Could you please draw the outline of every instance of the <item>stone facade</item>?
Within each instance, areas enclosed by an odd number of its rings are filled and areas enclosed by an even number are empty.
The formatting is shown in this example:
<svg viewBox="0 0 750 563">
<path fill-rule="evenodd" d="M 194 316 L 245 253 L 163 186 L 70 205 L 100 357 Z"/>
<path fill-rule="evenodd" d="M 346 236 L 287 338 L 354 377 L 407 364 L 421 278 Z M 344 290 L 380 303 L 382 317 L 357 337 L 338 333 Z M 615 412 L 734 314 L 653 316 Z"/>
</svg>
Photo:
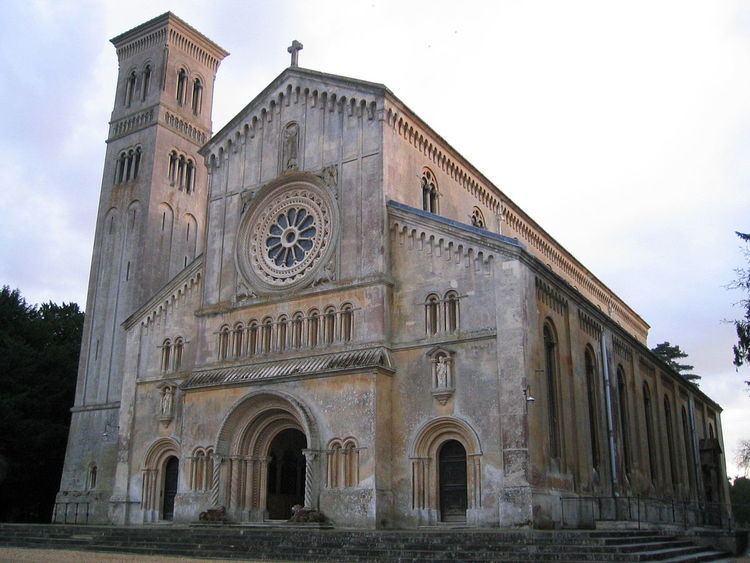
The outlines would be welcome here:
<svg viewBox="0 0 750 563">
<path fill-rule="evenodd" d="M 247 523 L 289 518 L 293 503 L 320 510 L 336 525 L 373 528 L 464 522 L 472 526 L 589 525 L 582 499 L 647 496 L 666 501 L 727 504 L 719 406 L 656 359 L 645 345 L 649 325 L 383 86 L 297 67 L 298 42 L 292 45 L 293 63 L 216 135 L 211 136 L 211 102 L 215 73 L 226 52 L 170 13 L 114 38 L 121 66 L 102 186 L 77 393 L 56 519 L 84 502 L 91 521 L 136 524 L 167 519 L 190 522 L 209 509 L 224 505 L 228 519 Z"/>
</svg>

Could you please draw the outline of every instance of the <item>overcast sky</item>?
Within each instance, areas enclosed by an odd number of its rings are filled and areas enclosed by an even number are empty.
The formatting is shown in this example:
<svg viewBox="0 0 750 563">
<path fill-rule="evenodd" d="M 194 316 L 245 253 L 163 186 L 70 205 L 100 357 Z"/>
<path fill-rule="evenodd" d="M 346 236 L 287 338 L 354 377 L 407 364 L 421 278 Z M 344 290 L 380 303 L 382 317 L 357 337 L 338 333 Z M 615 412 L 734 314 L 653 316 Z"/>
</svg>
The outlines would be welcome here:
<svg viewBox="0 0 750 563">
<path fill-rule="evenodd" d="M 729 476 L 738 474 L 733 458 L 739 438 L 750 439 L 750 399 L 743 384 L 750 370 L 736 372 L 731 363 L 732 326 L 722 321 L 741 315 L 734 304 L 741 296 L 725 289 L 743 260 L 735 230 L 750 231 L 750 2 L 711 1 L 535 2 L 531 1 L 327 2 L 160 1 L 96 2 L 5 0 L 0 21 L 0 190 L 0 283 L 19 288 L 30 303 L 74 301 L 84 306 L 109 118 L 114 98 L 118 59 L 108 39 L 169 9 L 232 53 L 219 68 L 213 113 L 216 132 L 290 63 L 287 48 L 293 38 L 303 42 L 300 66 L 384 83 L 652 325 L 649 346 L 668 340 L 689 352 L 704 391 L 721 404 Z"/>
</svg>

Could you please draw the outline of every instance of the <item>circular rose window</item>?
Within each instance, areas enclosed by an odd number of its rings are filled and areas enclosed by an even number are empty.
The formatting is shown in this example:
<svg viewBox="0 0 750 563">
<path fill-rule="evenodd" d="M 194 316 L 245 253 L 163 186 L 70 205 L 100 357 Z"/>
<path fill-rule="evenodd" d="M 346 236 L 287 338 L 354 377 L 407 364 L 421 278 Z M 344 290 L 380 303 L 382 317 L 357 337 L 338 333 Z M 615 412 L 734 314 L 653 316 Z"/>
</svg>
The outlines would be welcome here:
<svg viewBox="0 0 750 563">
<path fill-rule="evenodd" d="M 329 259 L 332 235 L 332 220 L 335 209 L 326 190 L 314 184 L 306 182 L 295 182 L 285 186 L 269 189 L 267 194 L 259 197 L 253 211 L 244 218 L 240 228 L 237 250 L 237 260 L 239 269 L 252 286 L 262 291 L 270 291 L 295 287 L 312 278 L 311 272 L 319 267 L 322 262 Z"/>
</svg>

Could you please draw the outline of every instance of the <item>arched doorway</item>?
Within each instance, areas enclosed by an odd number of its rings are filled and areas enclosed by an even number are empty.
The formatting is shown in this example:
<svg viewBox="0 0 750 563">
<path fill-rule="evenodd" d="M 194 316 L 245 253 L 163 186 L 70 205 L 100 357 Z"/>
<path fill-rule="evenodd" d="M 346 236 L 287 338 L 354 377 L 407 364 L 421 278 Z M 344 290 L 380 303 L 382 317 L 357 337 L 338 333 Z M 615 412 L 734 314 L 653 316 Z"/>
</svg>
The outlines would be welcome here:
<svg viewBox="0 0 750 563">
<path fill-rule="evenodd" d="M 215 456 L 222 459 L 217 472 L 218 484 L 217 504 L 226 506 L 229 517 L 236 520 L 261 522 L 265 519 L 289 519 L 292 505 L 297 504 L 317 508 L 320 485 L 320 444 L 317 429 L 307 409 L 294 397 L 280 392 L 260 391 L 248 395 L 238 401 L 225 418 L 216 441 Z"/>
<path fill-rule="evenodd" d="M 163 503 L 162 506 L 162 520 L 173 520 L 174 514 L 175 498 L 177 491 L 179 468 L 179 463 L 178 458 L 172 456 L 167 459 L 164 468 Z"/>
<path fill-rule="evenodd" d="M 466 451 L 462 444 L 456 440 L 448 440 L 441 445 L 439 452 L 439 493 L 441 522 L 462 522 L 466 521 L 467 499 L 467 460 Z"/>
<path fill-rule="evenodd" d="M 288 519 L 292 516 L 291 507 L 297 504 L 304 505 L 305 470 L 305 459 L 303 451 L 307 446 L 306 436 L 299 429 L 289 428 L 278 433 L 270 443 L 267 457 L 269 458 L 267 484 L 267 510 L 269 519 Z"/>
</svg>

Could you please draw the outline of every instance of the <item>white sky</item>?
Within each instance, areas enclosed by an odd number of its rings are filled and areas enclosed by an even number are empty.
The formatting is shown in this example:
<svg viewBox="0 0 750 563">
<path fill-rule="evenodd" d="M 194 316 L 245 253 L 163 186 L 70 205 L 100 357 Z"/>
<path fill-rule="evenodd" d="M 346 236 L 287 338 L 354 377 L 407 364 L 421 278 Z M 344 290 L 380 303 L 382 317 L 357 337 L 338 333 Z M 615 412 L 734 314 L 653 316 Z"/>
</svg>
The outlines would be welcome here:
<svg viewBox="0 0 750 563">
<path fill-rule="evenodd" d="M 729 476 L 738 474 L 733 458 L 739 438 L 750 439 L 750 399 L 742 381 L 750 378 L 750 368 L 736 372 L 731 364 L 732 326 L 721 321 L 741 315 L 733 305 L 741 296 L 725 289 L 743 259 L 734 230 L 750 231 L 750 3 L 738 1 L 426 1 L 303 2 L 181 1 L 76 2 L 5 0 L 0 23 L 0 150 L 3 156 L 0 171 L 0 283 L 19 288 L 30 303 L 74 301 L 84 306 L 105 147 L 118 63 L 109 39 L 169 9 L 231 52 L 218 71 L 213 121 L 216 132 L 290 63 L 286 48 L 295 37 L 306 46 L 300 55 L 300 66 L 384 83 L 651 324 L 650 346 L 668 339 L 686 350 L 702 379 L 701 388 L 722 405 Z"/>
</svg>

